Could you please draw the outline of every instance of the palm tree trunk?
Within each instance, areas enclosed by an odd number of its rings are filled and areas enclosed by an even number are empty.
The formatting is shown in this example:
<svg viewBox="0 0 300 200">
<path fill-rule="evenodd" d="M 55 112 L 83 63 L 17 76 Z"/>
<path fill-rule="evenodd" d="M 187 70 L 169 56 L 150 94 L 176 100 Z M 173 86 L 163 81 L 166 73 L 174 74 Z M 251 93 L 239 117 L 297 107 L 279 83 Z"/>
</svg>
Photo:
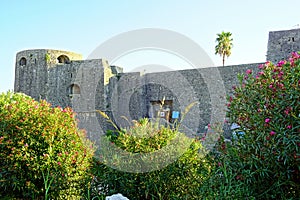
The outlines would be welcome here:
<svg viewBox="0 0 300 200">
<path fill-rule="evenodd" d="M 225 59 L 225 53 L 223 56 L 223 65 L 224 67 Z"/>
</svg>

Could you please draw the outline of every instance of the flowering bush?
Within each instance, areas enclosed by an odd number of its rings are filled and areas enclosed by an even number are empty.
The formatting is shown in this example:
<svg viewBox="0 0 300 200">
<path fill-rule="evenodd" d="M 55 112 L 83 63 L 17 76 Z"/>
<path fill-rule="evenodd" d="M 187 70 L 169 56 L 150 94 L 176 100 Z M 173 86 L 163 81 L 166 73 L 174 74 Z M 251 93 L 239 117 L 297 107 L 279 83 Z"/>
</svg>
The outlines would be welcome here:
<svg viewBox="0 0 300 200">
<path fill-rule="evenodd" d="M 235 164 L 236 170 L 236 179 L 240 182 L 245 183 L 254 196 L 265 199 L 274 198 L 294 198 L 300 196 L 300 187 L 299 183 L 300 177 L 300 76 L 300 55 L 297 53 L 292 53 L 291 57 L 287 60 L 280 61 L 275 65 L 270 62 L 267 62 L 259 66 L 260 72 L 255 76 L 251 70 L 247 70 L 246 73 L 238 76 L 240 85 L 234 88 L 234 95 L 229 97 L 228 110 L 228 116 L 231 122 L 237 123 L 245 134 L 234 142 L 234 151 L 223 148 L 222 150 L 226 158 L 231 160 L 231 166 Z"/>
<path fill-rule="evenodd" d="M 93 153 L 90 142 L 86 140 L 83 131 L 78 130 L 76 122 L 74 118 L 74 114 L 70 108 L 53 108 L 45 101 L 36 102 L 31 97 L 17 93 L 8 92 L 0 94 L 0 187 L 1 195 L 11 197 L 36 199 L 44 196 L 45 200 L 51 197 L 51 199 L 61 198 L 64 199 L 78 196 L 82 191 L 83 185 L 88 177 L 87 168 L 88 170 Z"/>
</svg>

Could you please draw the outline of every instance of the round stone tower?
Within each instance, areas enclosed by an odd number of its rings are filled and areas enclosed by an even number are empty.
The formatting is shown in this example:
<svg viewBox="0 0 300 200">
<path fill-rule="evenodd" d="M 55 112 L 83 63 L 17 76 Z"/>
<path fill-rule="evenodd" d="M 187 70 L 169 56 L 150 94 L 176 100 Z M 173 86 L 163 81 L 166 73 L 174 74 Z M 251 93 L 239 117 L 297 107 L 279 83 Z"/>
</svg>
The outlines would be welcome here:
<svg viewBox="0 0 300 200">
<path fill-rule="evenodd" d="M 76 53 L 65 51 L 58 50 L 40 49 L 35 49 L 31 50 L 25 50 L 17 53 L 16 57 L 15 70 L 15 76 L 14 91 L 24 93 L 32 97 L 37 100 L 43 99 L 47 99 L 48 81 L 48 70 L 53 67 L 60 65 L 70 64 L 74 60 L 82 60 L 82 55 Z"/>
</svg>

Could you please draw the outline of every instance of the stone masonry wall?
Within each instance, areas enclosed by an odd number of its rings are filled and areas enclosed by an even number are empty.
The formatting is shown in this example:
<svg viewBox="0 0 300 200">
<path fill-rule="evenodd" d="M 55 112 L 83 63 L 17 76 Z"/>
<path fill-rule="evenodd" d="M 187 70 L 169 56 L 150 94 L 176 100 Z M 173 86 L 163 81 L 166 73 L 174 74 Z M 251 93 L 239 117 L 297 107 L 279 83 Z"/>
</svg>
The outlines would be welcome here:
<svg viewBox="0 0 300 200">
<path fill-rule="evenodd" d="M 131 120 L 136 120 L 141 118 L 158 116 L 157 109 L 161 107 L 165 112 L 160 114 L 171 122 L 178 120 L 181 121 L 187 135 L 197 134 L 205 131 L 205 126 L 209 123 L 224 120 L 226 111 L 226 95 L 230 95 L 232 91 L 232 86 L 238 84 L 237 73 L 243 73 L 248 69 L 252 69 L 257 74 L 259 63 L 237 65 L 221 67 L 212 67 L 146 74 L 134 73 L 122 73 L 122 68 L 109 65 L 105 59 L 83 60 L 80 54 L 65 51 L 44 49 L 35 49 L 18 52 L 16 58 L 14 92 L 23 92 L 37 100 L 45 99 L 54 106 L 72 107 L 77 114 L 80 128 L 86 129 L 91 139 L 95 139 L 111 127 L 104 118 L 100 116 L 97 110 L 105 111 L 120 127 L 129 126 Z M 300 51 L 300 28 L 291 30 L 270 32 L 269 35 L 267 60 L 275 62 L 287 57 L 291 51 Z M 173 111 L 179 114 L 177 119 L 173 119 Z M 186 114 L 185 109 L 193 105 Z M 165 105 L 159 105 L 165 99 Z"/>
<path fill-rule="evenodd" d="M 146 74 L 142 76 L 138 73 L 129 73 L 121 74 L 119 78 L 113 77 L 111 81 L 115 84 L 110 85 L 110 93 L 108 96 L 110 105 L 106 112 L 110 114 L 120 126 L 129 126 L 128 121 L 135 120 L 145 117 L 150 117 L 149 110 L 151 106 L 151 102 L 158 102 L 164 100 L 173 102 L 172 110 L 180 112 L 180 118 L 187 107 L 194 102 L 199 102 L 189 110 L 182 122 L 188 128 L 190 133 L 193 134 L 204 132 L 207 125 L 212 121 L 214 117 L 219 117 L 220 113 L 214 113 L 213 107 L 220 107 L 216 110 L 226 113 L 226 95 L 231 94 L 233 86 L 238 84 L 237 77 L 237 73 L 245 73 L 246 69 L 251 69 L 257 74 L 259 63 L 239 65 L 211 68 L 195 69 L 156 73 Z M 218 81 L 224 85 L 224 91 L 217 93 L 220 85 L 216 84 L 212 84 L 209 91 L 207 84 L 203 78 L 204 74 L 211 74 L 209 79 L 213 80 L 213 83 Z M 221 80 L 215 80 L 216 77 L 213 72 L 220 74 Z M 128 119 L 126 120 L 121 116 L 124 116 Z"/>
<path fill-rule="evenodd" d="M 267 60 L 271 61 L 274 63 L 276 63 L 281 60 L 286 59 L 288 58 L 291 53 L 292 52 L 296 51 L 300 51 L 300 29 L 291 29 L 293 30 L 275 31 L 269 32 L 268 50 L 267 55 Z"/>
<path fill-rule="evenodd" d="M 60 65 L 64 65 L 66 61 L 68 64 L 72 60 L 81 60 L 82 56 L 76 53 L 58 50 L 40 49 L 34 49 L 32 50 L 28 50 L 22 51 L 17 53 L 16 57 L 15 72 L 15 83 L 14 90 L 17 92 L 21 91 L 37 100 L 44 99 L 48 99 L 49 85 L 49 81 L 55 81 L 50 78 L 49 80 L 49 69 Z M 64 63 L 59 63 L 58 58 L 62 57 L 67 58 L 70 60 L 68 61 L 64 60 L 63 59 Z M 56 84 L 52 87 L 61 87 Z"/>
</svg>

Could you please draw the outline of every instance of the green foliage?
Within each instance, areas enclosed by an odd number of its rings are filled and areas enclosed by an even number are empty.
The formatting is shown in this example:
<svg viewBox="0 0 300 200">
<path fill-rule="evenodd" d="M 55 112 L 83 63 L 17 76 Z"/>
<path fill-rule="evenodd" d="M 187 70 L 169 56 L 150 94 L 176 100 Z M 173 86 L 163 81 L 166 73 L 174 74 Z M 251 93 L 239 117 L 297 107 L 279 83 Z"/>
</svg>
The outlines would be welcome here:
<svg viewBox="0 0 300 200">
<path fill-rule="evenodd" d="M 45 54 L 45 59 L 47 63 L 49 63 L 51 59 L 51 55 L 48 53 Z"/>
<path fill-rule="evenodd" d="M 215 54 L 220 54 L 218 55 L 222 56 L 222 61 L 224 67 L 225 60 L 225 56 L 229 57 L 231 54 L 231 50 L 233 46 L 232 41 L 234 40 L 231 38 L 232 34 L 233 33 L 227 32 L 222 31 L 222 33 L 221 34 L 217 34 L 216 42 L 218 43 L 215 47 Z"/>
<path fill-rule="evenodd" d="M 23 94 L 9 92 L 0 94 L 0 163 L 1 167 L 0 172 L 0 197 L 8 196 L 10 197 L 30 199 L 45 198 L 58 199 L 77 198 L 81 195 L 85 182 L 89 180 L 89 175 L 87 170 L 89 169 L 93 153 L 90 142 L 86 139 L 83 131 L 78 130 L 74 115 L 70 108 L 63 109 L 59 108 L 53 108 L 45 101 L 36 102 L 30 97 Z"/>
<path fill-rule="evenodd" d="M 213 200 L 218 199 L 229 199 L 227 200 L 236 199 L 255 199 L 251 186 L 244 179 L 241 175 L 242 172 L 246 172 L 248 171 L 243 169 L 243 158 L 239 157 L 239 149 L 237 148 L 229 142 L 225 142 L 224 137 L 221 137 L 216 145 L 214 150 L 210 152 L 208 161 L 211 165 L 211 172 L 207 178 L 203 185 L 200 189 L 200 192 L 205 199 L 209 199 Z"/>
<path fill-rule="evenodd" d="M 220 165 L 230 170 L 234 186 L 239 188 L 242 192 L 243 196 L 238 198 L 254 197 L 260 199 L 295 199 L 300 197 L 300 187 L 299 183 L 300 177 L 300 87 L 300 56 L 294 52 L 288 61 L 281 61 L 276 65 L 269 62 L 259 66 L 261 70 L 257 76 L 253 76 L 252 70 L 247 70 L 245 75 L 239 75 L 240 85 L 235 88 L 234 95 L 228 98 L 228 115 L 230 122 L 234 122 L 240 125 L 245 134 L 233 141 L 232 145 L 223 143 L 220 147 L 221 156 L 219 158 Z M 228 170 L 223 170 L 223 172 L 228 172 Z"/>
<path fill-rule="evenodd" d="M 102 158 L 95 162 L 94 173 L 96 181 L 94 183 L 97 188 L 102 188 L 98 192 L 105 195 L 110 195 L 116 193 L 121 193 L 130 199 L 200 199 L 199 188 L 202 184 L 210 170 L 210 167 L 205 158 L 200 152 L 203 150 L 200 141 L 193 139 L 189 139 L 177 130 L 166 127 L 160 127 L 157 123 L 148 121 L 148 119 L 142 119 L 127 130 L 121 130 L 116 132 L 110 131 L 107 133 L 106 138 L 110 143 L 118 147 L 121 151 L 116 155 L 110 156 L 105 152 L 101 154 Z M 138 169 L 144 169 L 145 171 L 134 172 L 133 168 Z M 179 157 L 173 160 L 167 160 L 174 155 Z M 129 153 L 132 156 L 125 155 L 125 160 L 122 151 Z M 164 162 L 168 164 L 165 166 L 159 164 Z M 163 148 L 168 150 L 159 153 Z M 148 169 L 156 169 L 154 170 L 146 170 Z M 153 168 L 149 167 L 151 164 Z"/>
</svg>

